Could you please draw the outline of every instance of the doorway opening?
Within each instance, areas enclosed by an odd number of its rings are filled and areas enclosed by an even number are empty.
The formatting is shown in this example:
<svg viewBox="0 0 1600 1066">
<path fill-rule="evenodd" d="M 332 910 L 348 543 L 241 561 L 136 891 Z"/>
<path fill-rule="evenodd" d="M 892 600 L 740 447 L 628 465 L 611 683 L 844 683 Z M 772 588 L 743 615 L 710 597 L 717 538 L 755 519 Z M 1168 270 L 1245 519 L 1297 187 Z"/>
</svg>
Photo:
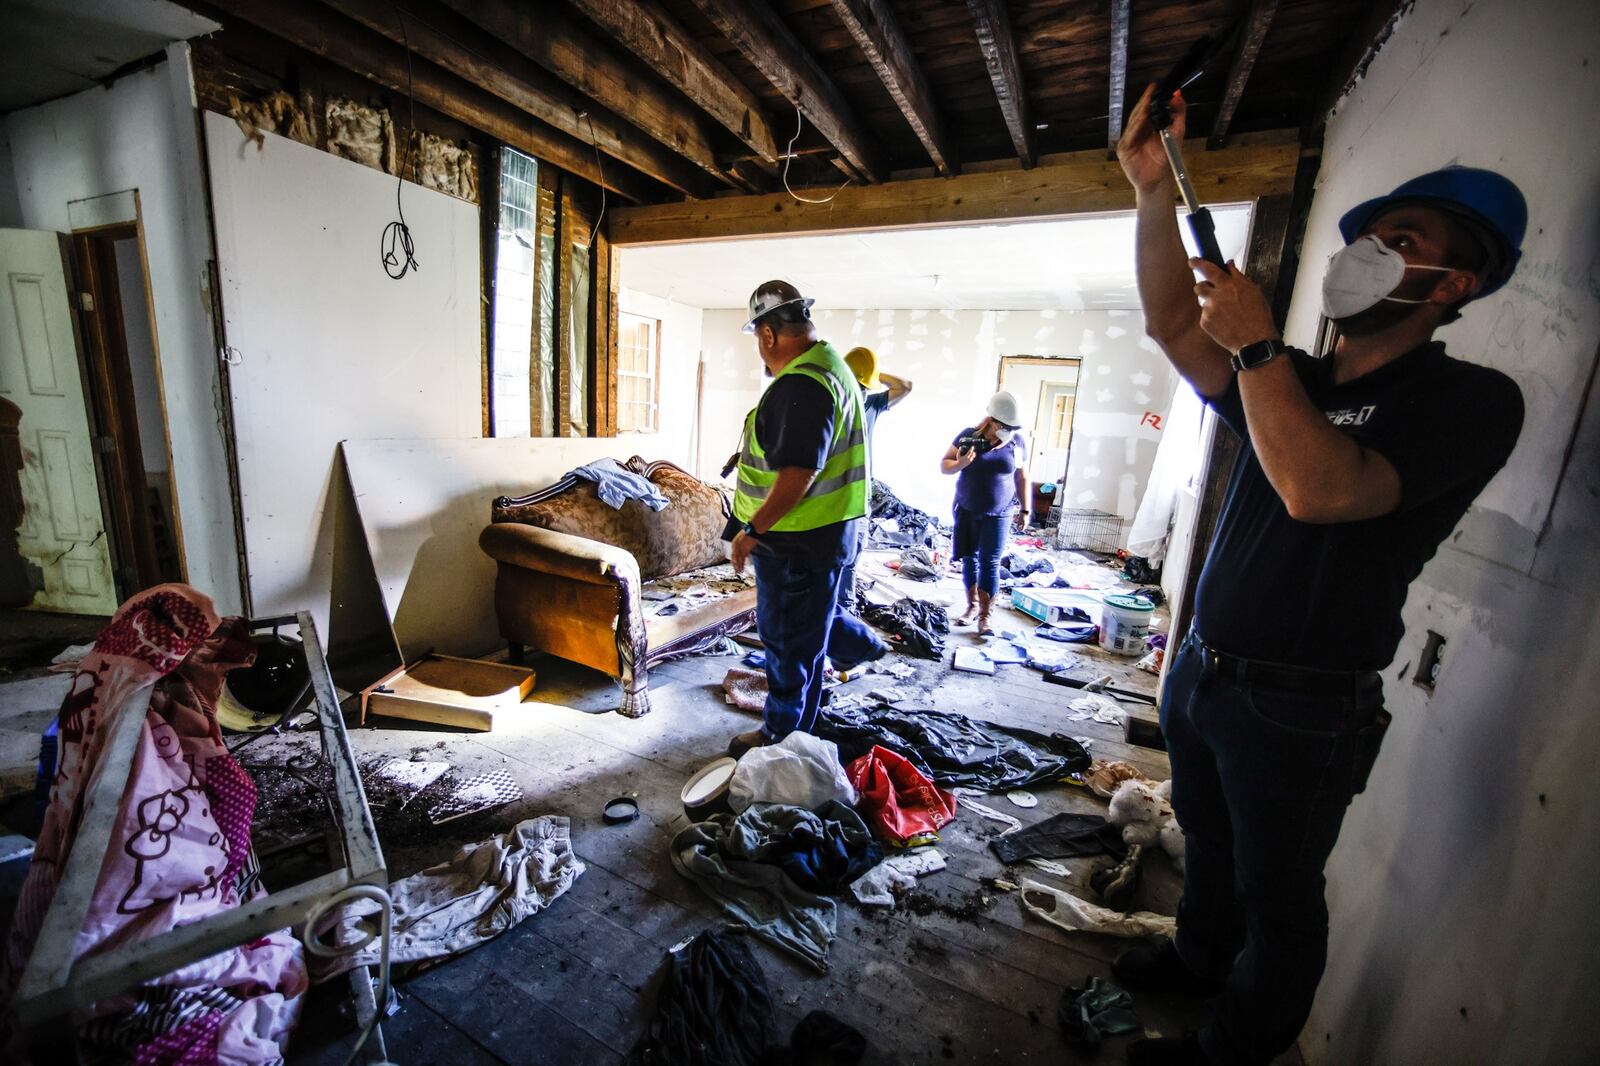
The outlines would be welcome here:
<svg viewBox="0 0 1600 1066">
<path fill-rule="evenodd" d="M 185 579 L 173 497 L 170 454 L 142 242 L 137 222 L 126 222 L 74 232 L 73 243 L 84 361 L 85 392 L 118 599 L 157 584 Z"/>
</svg>

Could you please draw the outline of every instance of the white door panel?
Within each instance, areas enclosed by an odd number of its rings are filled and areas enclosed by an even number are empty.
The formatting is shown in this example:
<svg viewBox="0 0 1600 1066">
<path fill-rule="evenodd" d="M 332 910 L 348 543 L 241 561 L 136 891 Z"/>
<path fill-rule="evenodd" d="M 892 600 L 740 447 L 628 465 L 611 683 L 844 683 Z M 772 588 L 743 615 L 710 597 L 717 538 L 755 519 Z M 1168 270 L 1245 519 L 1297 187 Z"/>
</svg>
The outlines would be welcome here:
<svg viewBox="0 0 1600 1066">
<path fill-rule="evenodd" d="M 52 232 L 0 229 L 0 372 L 0 393 L 22 409 L 20 435 L 24 458 L 22 484 L 27 513 L 18 535 L 22 556 L 43 570 L 44 585 L 31 604 L 37 608 L 95 614 L 111 614 L 117 603 L 103 521 L 89 425 L 59 235 Z"/>
</svg>

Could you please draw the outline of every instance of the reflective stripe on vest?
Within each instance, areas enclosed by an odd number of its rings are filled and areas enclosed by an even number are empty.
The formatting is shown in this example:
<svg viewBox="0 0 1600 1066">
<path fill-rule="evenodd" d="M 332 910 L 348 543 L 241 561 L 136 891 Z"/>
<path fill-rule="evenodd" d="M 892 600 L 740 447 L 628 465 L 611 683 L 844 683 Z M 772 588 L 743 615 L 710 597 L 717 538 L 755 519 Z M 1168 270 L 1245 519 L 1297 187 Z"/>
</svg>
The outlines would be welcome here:
<svg viewBox="0 0 1600 1066">
<path fill-rule="evenodd" d="M 776 377 L 794 373 L 803 374 L 823 384 L 833 399 L 834 423 L 828 456 L 807 491 L 797 504 L 770 528 L 781 532 L 813 529 L 865 515 L 870 490 L 865 417 L 860 390 L 846 364 L 831 346 L 821 341 L 784 368 Z M 776 478 L 776 471 L 769 465 L 755 431 L 759 405 L 746 416 L 738 468 L 734 513 L 739 522 L 749 521 L 765 501 Z"/>
</svg>

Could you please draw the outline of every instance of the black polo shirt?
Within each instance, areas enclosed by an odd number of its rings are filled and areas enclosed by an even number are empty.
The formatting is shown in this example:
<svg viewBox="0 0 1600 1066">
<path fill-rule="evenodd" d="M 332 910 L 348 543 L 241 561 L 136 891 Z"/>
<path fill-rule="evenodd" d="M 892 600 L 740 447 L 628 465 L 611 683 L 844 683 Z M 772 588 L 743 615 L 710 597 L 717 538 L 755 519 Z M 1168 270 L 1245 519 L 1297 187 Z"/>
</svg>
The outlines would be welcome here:
<svg viewBox="0 0 1600 1066">
<path fill-rule="evenodd" d="M 1523 400 L 1518 386 L 1502 372 L 1448 357 L 1442 343 L 1430 342 L 1364 376 L 1336 386 L 1332 381 L 1333 361 L 1290 352 L 1301 382 L 1332 424 L 1391 463 L 1399 474 L 1403 499 L 1397 511 L 1373 519 L 1333 524 L 1310 524 L 1293 520 L 1268 480 L 1251 445 L 1237 379 L 1222 396 L 1205 401 L 1244 441 L 1197 590 L 1194 625 L 1202 640 L 1219 650 L 1239 656 L 1324 669 L 1381 669 L 1391 661 L 1403 633 L 1401 610 L 1410 584 L 1513 449 L 1523 421 Z"/>
</svg>

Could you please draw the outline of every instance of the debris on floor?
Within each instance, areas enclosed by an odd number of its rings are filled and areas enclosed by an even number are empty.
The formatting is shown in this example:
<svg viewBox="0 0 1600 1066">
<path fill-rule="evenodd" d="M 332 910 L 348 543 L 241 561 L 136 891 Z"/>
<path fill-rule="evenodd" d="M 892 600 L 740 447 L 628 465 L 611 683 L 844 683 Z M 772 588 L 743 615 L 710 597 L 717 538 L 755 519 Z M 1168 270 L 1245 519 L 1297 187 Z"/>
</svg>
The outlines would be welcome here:
<svg viewBox="0 0 1600 1066">
<path fill-rule="evenodd" d="M 477 813 L 516 802 L 524 796 L 521 789 L 505 768 L 492 771 L 466 779 L 455 786 L 450 793 L 435 802 L 428 810 L 429 821 L 436 826 Z"/>
<path fill-rule="evenodd" d="M 451 769 L 451 764 L 443 761 L 404 759 L 391 759 L 375 766 L 365 778 L 368 783 L 385 783 L 392 789 L 391 803 L 394 810 L 400 810 L 418 794 L 436 781 Z M 374 800 L 369 792 L 369 802 Z"/>
<path fill-rule="evenodd" d="M 948 612 L 942 605 L 905 596 L 887 607 L 861 598 L 860 618 L 865 622 L 887 633 L 896 650 L 921 658 L 941 659 L 944 651 L 944 637 L 951 633 Z"/>
<path fill-rule="evenodd" d="M 1082 987 L 1070 986 L 1064 989 L 1058 1010 L 1058 1023 L 1061 1033 L 1068 1041 L 1090 1047 L 1098 1046 L 1105 1037 L 1140 1031 L 1141 1027 L 1130 993 L 1113 983 L 1091 976 Z"/>
<path fill-rule="evenodd" d="M 726 702 L 742 710 L 760 713 L 764 708 L 768 690 L 768 680 L 764 669 L 752 669 L 736 666 L 729 669 L 723 680 L 723 687 Z"/>
<path fill-rule="evenodd" d="M 1144 911 L 1123 914 L 1084 900 L 1070 893 L 1026 878 L 1021 883 L 1020 901 L 1026 912 L 1070 932 L 1090 932 L 1133 938 L 1152 936 L 1172 937 L 1176 930 L 1175 918 Z M 1041 897 L 1049 903 L 1038 901 L 1033 897 Z"/>
<path fill-rule="evenodd" d="M 891 750 L 875 745 L 870 751 L 850 763 L 847 774 L 859 797 L 857 804 L 860 813 L 880 840 L 902 846 L 913 840 L 927 840 L 955 818 L 957 802 L 953 794 L 940 789 L 905 758 Z"/>
<path fill-rule="evenodd" d="M 952 669 L 959 671 L 978 674 L 993 675 L 996 671 L 996 664 L 983 650 L 973 647 L 960 647 L 955 650 L 952 662 Z"/>
<path fill-rule="evenodd" d="M 1120 859 L 1128 851 L 1120 827 L 1097 815 L 1077 812 L 1061 812 L 1016 832 L 1007 834 L 989 842 L 991 849 L 1004 864 L 1013 865 L 1029 857 L 1049 858 L 1084 857 L 1108 853 Z"/>
<path fill-rule="evenodd" d="M 549 815 L 522 821 L 500 835 L 461 847 L 451 859 L 389 885 L 393 905 L 391 963 L 397 965 L 436 959 L 466 951 L 509 930 L 551 904 L 585 872 L 585 865 L 574 854 L 567 817 Z M 357 943 L 376 931 L 380 905 L 374 900 L 358 899 L 343 906 L 320 933 L 322 941 L 337 946 Z M 320 982 L 359 966 L 378 962 L 379 944 L 374 938 L 371 944 L 352 953 L 313 960 L 315 979 Z"/>
<path fill-rule="evenodd" d="M 729 786 L 729 803 L 736 813 L 756 803 L 773 803 L 816 809 L 831 801 L 854 805 L 858 796 L 834 743 L 796 729 L 776 743 L 754 748 L 739 758 Z"/>
<path fill-rule="evenodd" d="M 936 848 L 928 847 L 900 853 L 888 857 L 852 884 L 852 892 L 857 901 L 865 905 L 891 907 L 916 886 L 918 878 L 946 868 L 946 857 Z"/>
</svg>

